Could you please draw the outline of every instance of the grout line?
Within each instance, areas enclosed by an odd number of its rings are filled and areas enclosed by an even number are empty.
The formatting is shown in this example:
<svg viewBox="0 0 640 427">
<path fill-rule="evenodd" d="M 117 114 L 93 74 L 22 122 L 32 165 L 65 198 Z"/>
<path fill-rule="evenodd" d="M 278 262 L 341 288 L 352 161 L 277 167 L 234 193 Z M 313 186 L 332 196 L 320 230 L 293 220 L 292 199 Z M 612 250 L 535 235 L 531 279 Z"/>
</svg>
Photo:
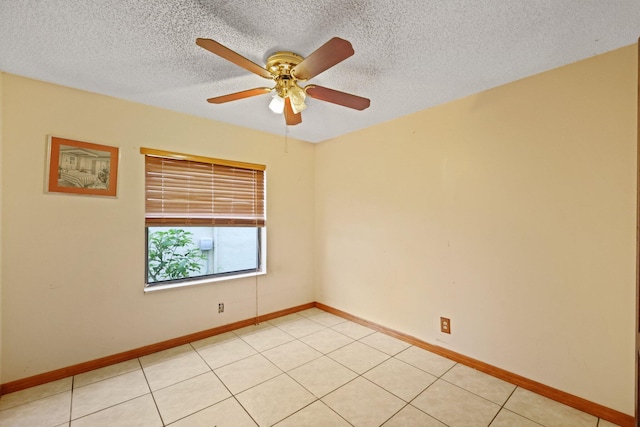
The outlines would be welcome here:
<svg viewBox="0 0 640 427">
<path fill-rule="evenodd" d="M 49 398 L 53 396 L 72 391 L 73 389 L 73 376 L 71 376 L 66 378 L 72 378 L 72 385 L 70 389 L 67 389 L 56 392 L 53 392 L 31 400 L 27 400 L 20 403 L 17 403 L 0 410 L 0 413 L 15 408 Z M 18 390 L 18 391 L 2 395 L 1 397 L 5 397 L 17 393 L 23 392 L 32 388 L 28 388 L 26 389 Z M 31 387 L 33 388 L 42 386 L 50 383 L 46 383 L 37 386 Z M 61 381 L 62 379 L 56 380 L 51 382 Z"/>
<path fill-rule="evenodd" d="M 354 381 L 359 377 L 369 382 L 401 400 L 405 405 L 398 411 L 385 421 L 386 422 L 398 413 L 403 409 L 410 405 L 424 413 L 428 416 L 446 425 L 443 421 L 436 418 L 432 415 L 427 413 L 412 405 L 410 403 L 421 394 L 423 393 L 439 380 L 442 380 L 462 390 L 472 394 L 490 403 L 497 404 L 464 388 L 443 379 L 444 375 L 453 369 L 458 363 L 454 362 L 454 364 L 438 376 L 430 372 L 426 371 L 411 364 L 395 357 L 396 356 L 412 347 L 412 345 L 410 345 L 393 355 L 390 355 L 366 343 L 361 343 L 389 357 L 361 374 L 354 372 L 359 376 L 337 388 L 336 390 Z M 437 379 L 428 385 L 417 394 L 414 398 L 407 402 L 405 399 L 397 395 L 391 391 L 364 376 L 367 373 L 392 359 L 398 361 L 428 374 L 436 378 Z M 346 368 L 351 370 L 350 368 L 336 360 L 332 359 L 333 360 Z M 497 411 L 499 412 L 501 408 Z"/>
<path fill-rule="evenodd" d="M 428 413 L 420 408 L 411 404 L 411 402 L 415 401 L 417 398 L 419 396 L 429 389 L 432 386 L 436 383 L 439 378 L 440 377 L 436 377 L 436 380 L 429 384 L 408 403 L 408 405 L 409 405 L 433 419 L 439 422 L 448 427 L 450 426 L 444 422 L 444 421 L 437 418 L 433 415 Z M 435 377 L 435 375 L 431 374 L 432 375 Z"/>
<path fill-rule="evenodd" d="M 213 374 L 223 386 L 229 392 L 230 396 L 227 398 L 213 404 L 196 412 L 200 412 L 208 408 L 216 405 L 231 398 L 235 400 L 238 405 L 240 406 L 256 425 L 258 425 L 258 423 L 237 398 L 236 396 L 222 380 L 204 358 L 192 344 L 193 343 L 189 343 L 193 349 L 208 367 Z M 252 355 L 240 359 L 237 361 L 243 360 L 254 355 Z M 232 362 L 223 366 L 227 366 L 236 362 Z M 194 414 L 190 414 L 182 418 L 188 417 Z M 237 338 L 244 342 L 238 335 Z M 255 354 L 260 354 L 259 352 Z M 246 343 L 246 341 L 245 344 L 250 345 Z"/>
<path fill-rule="evenodd" d="M 151 395 L 153 399 L 153 396 L 151 392 L 140 395 L 131 398 L 118 403 L 113 404 L 92 412 L 86 414 L 74 419 L 72 419 L 68 422 L 73 422 L 105 411 L 118 406 L 132 401 L 143 397 L 147 395 Z M 159 410 L 158 413 L 160 415 Z M 156 408 L 157 410 L 157 405 Z M 162 417 L 161 420 L 162 422 Z"/>
<path fill-rule="evenodd" d="M 406 404 L 399 409 L 399 410 L 392 414 L 392 415 L 382 422 L 381 426 L 382 426 L 401 412 L 410 405 L 410 403 L 405 401 L 403 400 L 405 399 L 399 398 Z M 386 392 L 387 390 L 383 388 Z"/>
<path fill-rule="evenodd" d="M 257 426 L 259 426 L 259 425 L 258 421 L 254 418 L 239 400 L 238 400 L 236 395 L 232 393 L 231 399 L 232 397 L 237 403 Z"/>
<path fill-rule="evenodd" d="M 144 377 L 151 396 L 157 411 L 158 415 L 159 416 L 163 426 L 166 425 L 162 416 L 162 414 L 159 409 L 155 396 L 154 392 L 152 390 L 148 380 L 147 375 L 141 362 L 140 358 L 136 358 L 136 360 L 137 360 Z"/>
<path fill-rule="evenodd" d="M 500 406 L 500 408 L 494 417 L 489 425 L 492 423 L 503 410 L 514 414 L 525 419 L 534 423 L 542 427 L 544 427 L 544 426 L 537 422 L 527 417 L 509 409 L 505 407 L 506 404 L 513 395 L 515 392 L 519 387 L 517 385 L 511 384 L 515 386 L 505 401 Z"/>
<path fill-rule="evenodd" d="M 74 391 L 75 393 L 75 375 L 73 375 L 71 381 L 71 388 L 70 392 L 71 392 L 69 408 L 69 420 L 68 422 L 70 426 L 72 419 L 72 418 Z"/>
<path fill-rule="evenodd" d="M 496 413 L 492 418 L 489 423 L 488 426 L 492 426 L 491 425 L 502 411 L 503 407 L 500 407 Z"/>
</svg>

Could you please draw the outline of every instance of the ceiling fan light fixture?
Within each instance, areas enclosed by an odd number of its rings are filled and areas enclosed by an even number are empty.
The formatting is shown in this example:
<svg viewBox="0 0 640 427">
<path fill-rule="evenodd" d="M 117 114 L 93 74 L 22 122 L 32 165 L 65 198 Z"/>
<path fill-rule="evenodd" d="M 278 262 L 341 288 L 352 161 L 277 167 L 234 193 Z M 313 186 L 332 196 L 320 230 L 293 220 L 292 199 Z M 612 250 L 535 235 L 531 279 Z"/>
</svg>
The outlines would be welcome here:
<svg viewBox="0 0 640 427">
<path fill-rule="evenodd" d="M 269 109 L 273 112 L 277 114 L 282 114 L 284 110 L 285 104 L 285 100 L 277 94 L 275 94 L 272 99 L 269 105 Z"/>
<path fill-rule="evenodd" d="M 305 103 L 304 102 L 300 103 L 296 103 L 292 102 L 291 105 L 292 109 L 295 114 L 297 114 L 304 110 L 307 107 Z"/>
<path fill-rule="evenodd" d="M 306 109 L 305 98 L 306 100 L 306 94 L 304 90 L 297 85 L 293 84 L 288 91 L 288 95 L 291 101 L 293 112 L 297 114 Z"/>
</svg>

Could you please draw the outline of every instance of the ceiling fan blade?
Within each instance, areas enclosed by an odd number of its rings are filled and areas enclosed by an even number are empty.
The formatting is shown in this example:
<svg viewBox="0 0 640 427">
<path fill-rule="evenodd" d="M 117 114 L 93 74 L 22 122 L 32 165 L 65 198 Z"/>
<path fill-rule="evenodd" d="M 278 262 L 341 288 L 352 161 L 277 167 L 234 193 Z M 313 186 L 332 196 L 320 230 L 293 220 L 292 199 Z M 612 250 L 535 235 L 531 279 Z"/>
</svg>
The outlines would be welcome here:
<svg viewBox="0 0 640 427">
<path fill-rule="evenodd" d="M 305 91 L 310 97 L 340 105 L 357 110 L 364 110 L 370 106 L 370 100 L 366 98 L 316 85 L 309 85 L 305 87 Z"/>
<path fill-rule="evenodd" d="M 230 94 L 220 96 L 207 99 L 208 103 L 220 104 L 228 102 L 246 98 L 260 95 L 268 93 L 272 91 L 273 88 L 261 87 Z"/>
<path fill-rule="evenodd" d="M 266 69 L 244 57 L 221 44 L 211 39 L 197 38 L 196 40 L 196 44 L 201 47 L 233 63 L 255 74 L 268 79 L 273 79 L 274 76 Z"/>
<path fill-rule="evenodd" d="M 308 80 L 349 57 L 355 53 L 350 42 L 340 38 L 334 37 L 308 56 L 301 62 L 293 68 L 292 73 L 297 79 L 304 80 Z"/>
<path fill-rule="evenodd" d="M 286 124 L 290 126 L 296 125 L 302 122 L 301 113 L 294 113 L 292 108 L 291 101 L 288 96 L 285 100 L 285 104 L 284 113 Z"/>
</svg>

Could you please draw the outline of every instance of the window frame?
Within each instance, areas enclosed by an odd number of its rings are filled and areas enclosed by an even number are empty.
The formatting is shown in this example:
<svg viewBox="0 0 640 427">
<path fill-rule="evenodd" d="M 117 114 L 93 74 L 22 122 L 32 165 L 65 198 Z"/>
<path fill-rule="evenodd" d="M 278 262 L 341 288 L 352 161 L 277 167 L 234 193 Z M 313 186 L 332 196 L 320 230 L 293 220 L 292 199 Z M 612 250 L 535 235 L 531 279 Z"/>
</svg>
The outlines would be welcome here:
<svg viewBox="0 0 640 427">
<path fill-rule="evenodd" d="M 257 164 L 190 155 L 161 150 L 145 148 L 140 148 L 140 153 L 145 155 L 145 265 L 144 292 L 149 292 L 218 282 L 265 275 L 267 271 L 267 261 L 266 200 L 266 166 Z M 247 225 L 246 221 L 242 221 L 243 225 L 224 225 L 230 227 L 244 227 L 256 228 L 257 236 L 256 248 L 257 252 L 257 265 L 255 269 L 242 270 L 234 272 L 216 273 L 199 276 L 149 283 L 149 228 L 160 227 L 165 227 L 186 229 L 198 227 L 218 227 L 222 225 L 216 225 L 214 218 L 211 224 L 191 224 L 187 218 L 185 224 L 178 224 L 170 223 L 164 224 L 149 220 L 147 208 L 147 190 L 148 186 L 147 175 L 147 156 L 165 158 L 171 160 L 180 160 L 257 171 L 261 171 L 263 188 L 256 191 L 263 196 L 258 200 L 262 203 L 262 217 L 255 220 L 255 225 Z"/>
<path fill-rule="evenodd" d="M 148 244 L 145 244 L 145 281 L 144 293 L 171 289 L 208 284 L 222 282 L 232 280 L 262 276 L 267 274 L 267 243 L 266 245 L 267 233 L 266 226 L 263 227 L 258 227 L 259 235 L 259 240 L 258 245 L 259 249 L 258 262 L 258 267 L 255 272 L 247 270 L 243 272 L 235 273 L 223 273 L 173 280 L 148 284 Z M 145 226 L 145 237 L 148 243 L 148 226 Z"/>
</svg>

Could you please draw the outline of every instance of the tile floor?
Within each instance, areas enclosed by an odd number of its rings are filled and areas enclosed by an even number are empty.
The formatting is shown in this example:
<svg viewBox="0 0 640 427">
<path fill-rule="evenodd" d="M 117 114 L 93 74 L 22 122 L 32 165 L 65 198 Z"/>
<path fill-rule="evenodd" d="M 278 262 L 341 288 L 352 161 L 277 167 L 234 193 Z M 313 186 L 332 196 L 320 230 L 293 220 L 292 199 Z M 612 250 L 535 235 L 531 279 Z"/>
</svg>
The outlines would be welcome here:
<svg viewBox="0 0 640 427">
<path fill-rule="evenodd" d="M 304 311 L 118 364 L 3 396 L 0 400 L 0 426 L 92 427 L 109 426 L 236 427 L 263 426 L 294 427 L 305 426 L 472 427 L 477 426 L 510 427 L 568 426 L 612 427 L 611 423 L 558 403 L 363 326 L 313 308 Z"/>
</svg>

